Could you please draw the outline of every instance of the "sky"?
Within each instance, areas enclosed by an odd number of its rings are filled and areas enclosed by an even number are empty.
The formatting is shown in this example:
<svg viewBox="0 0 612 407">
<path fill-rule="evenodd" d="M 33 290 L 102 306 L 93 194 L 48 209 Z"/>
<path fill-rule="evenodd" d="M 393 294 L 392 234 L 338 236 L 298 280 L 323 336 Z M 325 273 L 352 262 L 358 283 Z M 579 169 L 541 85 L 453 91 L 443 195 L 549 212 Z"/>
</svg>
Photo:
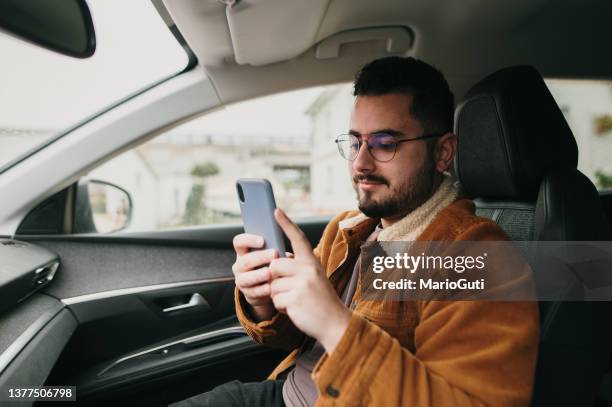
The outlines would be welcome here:
<svg viewBox="0 0 612 407">
<path fill-rule="evenodd" d="M 96 30 L 97 48 L 93 57 L 86 59 L 73 58 L 52 52 L 7 35 L 0 32 L 0 52 L 3 56 L 0 66 L 0 127 L 11 126 L 15 127 L 64 129 L 119 99 L 157 80 L 180 70 L 188 63 L 185 53 L 168 30 L 150 2 L 145 0 L 95 0 L 89 2 Z"/>
<path fill-rule="evenodd" d="M 77 59 L 55 53 L 0 32 L 0 53 L 4 56 L 0 65 L 0 164 L 7 161 L 51 136 L 22 136 L 8 135 L 5 129 L 27 129 L 60 131 L 103 109 L 118 100 L 182 69 L 187 64 L 187 56 L 165 25 L 149 0 L 90 0 L 89 3 L 96 31 L 97 48 L 93 57 L 86 59 Z M 239 103 L 192 121 L 181 128 L 189 130 L 198 129 L 216 133 L 262 134 L 296 136 L 301 135 L 308 126 L 308 117 L 303 113 L 321 92 L 323 88 L 313 88 Z M 295 134 L 287 134 L 287 129 L 297 129 Z"/>
<path fill-rule="evenodd" d="M 245 135 L 252 134 L 256 135 L 287 136 L 303 137 L 310 126 L 309 117 L 305 114 L 306 110 L 323 91 L 325 87 L 316 87 L 307 89 L 283 93 L 234 104 L 191 121 L 181 126 L 181 131 L 200 130 L 207 133 L 220 134 L 236 134 Z"/>
</svg>

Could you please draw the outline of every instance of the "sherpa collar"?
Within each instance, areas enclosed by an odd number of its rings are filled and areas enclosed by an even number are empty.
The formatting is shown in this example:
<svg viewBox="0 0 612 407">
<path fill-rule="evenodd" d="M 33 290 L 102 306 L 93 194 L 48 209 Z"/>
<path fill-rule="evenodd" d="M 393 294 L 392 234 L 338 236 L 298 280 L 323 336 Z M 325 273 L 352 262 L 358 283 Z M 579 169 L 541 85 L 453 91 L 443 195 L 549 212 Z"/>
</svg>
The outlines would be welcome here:
<svg viewBox="0 0 612 407">
<path fill-rule="evenodd" d="M 442 209 L 446 207 L 456 200 L 458 196 L 458 190 L 451 179 L 450 175 L 445 174 L 445 177 L 437 190 L 426 202 L 404 217 L 390 226 L 382 230 L 378 236 L 377 241 L 414 241 L 425 229 Z M 345 219 L 338 224 L 340 229 L 352 228 L 369 219 L 365 214 L 361 213 L 353 217 Z"/>
</svg>

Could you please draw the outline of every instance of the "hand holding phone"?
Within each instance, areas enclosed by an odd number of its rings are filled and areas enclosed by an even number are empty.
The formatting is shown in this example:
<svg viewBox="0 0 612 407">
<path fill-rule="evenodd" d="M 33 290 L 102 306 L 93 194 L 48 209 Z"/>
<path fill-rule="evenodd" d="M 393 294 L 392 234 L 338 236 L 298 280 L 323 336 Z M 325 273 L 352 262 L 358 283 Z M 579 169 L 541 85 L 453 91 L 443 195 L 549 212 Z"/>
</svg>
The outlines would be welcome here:
<svg viewBox="0 0 612 407">
<path fill-rule="evenodd" d="M 285 257 L 285 247 L 283 234 L 274 217 L 274 212 L 276 205 L 271 183 L 266 179 L 238 179 L 236 183 L 238 196 L 245 233 L 261 236 L 264 240 L 264 244 L 263 249 L 273 249 L 277 250 L 280 257 Z"/>
<path fill-rule="evenodd" d="M 274 218 L 275 203 L 271 185 L 267 180 L 257 179 L 239 179 L 236 184 L 237 191 L 246 233 L 240 234 L 234 238 L 233 243 L 237 258 L 232 268 L 235 278 L 236 285 L 252 308 L 253 317 L 258 321 L 269 319 L 276 313 L 270 295 L 270 284 L 271 276 L 268 265 L 274 258 L 285 255 L 285 247 L 282 233 Z"/>
</svg>

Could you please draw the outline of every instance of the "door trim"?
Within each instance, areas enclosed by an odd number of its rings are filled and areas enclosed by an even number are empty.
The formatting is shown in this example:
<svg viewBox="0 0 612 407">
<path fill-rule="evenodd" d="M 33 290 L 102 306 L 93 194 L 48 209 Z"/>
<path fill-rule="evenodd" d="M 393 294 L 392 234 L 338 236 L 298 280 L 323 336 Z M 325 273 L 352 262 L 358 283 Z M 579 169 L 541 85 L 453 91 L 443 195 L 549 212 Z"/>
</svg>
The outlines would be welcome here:
<svg viewBox="0 0 612 407">
<path fill-rule="evenodd" d="M 118 289 L 82 295 L 63 299 L 60 300 L 66 305 L 70 305 L 103 299 L 127 295 L 136 294 L 152 291 L 171 289 L 195 285 L 228 282 L 235 280 L 233 276 L 226 277 L 222 277 L 198 280 L 194 280 L 183 282 L 168 283 Z"/>
</svg>

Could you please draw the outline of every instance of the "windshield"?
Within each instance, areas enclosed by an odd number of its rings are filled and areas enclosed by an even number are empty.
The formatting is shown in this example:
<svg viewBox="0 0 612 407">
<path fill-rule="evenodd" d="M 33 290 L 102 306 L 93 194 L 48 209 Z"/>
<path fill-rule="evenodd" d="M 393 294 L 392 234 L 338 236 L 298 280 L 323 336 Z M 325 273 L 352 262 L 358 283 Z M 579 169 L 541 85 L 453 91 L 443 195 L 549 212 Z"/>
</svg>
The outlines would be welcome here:
<svg viewBox="0 0 612 407">
<path fill-rule="evenodd" d="M 97 48 L 95 54 L 87 59 L 76 59 L 49 51 L 0 32 L 0 53 L 2 60 L 0 66 L 0 172 L 17 162 L 27 153 L 60 134 L 66 129 L 121 99 L 149 86 L 184 69 L 188 62 L 187 54 L 171 33 L 149 0 L 95 0 L 88 2 L 96 30 Z"/>
</svg>

